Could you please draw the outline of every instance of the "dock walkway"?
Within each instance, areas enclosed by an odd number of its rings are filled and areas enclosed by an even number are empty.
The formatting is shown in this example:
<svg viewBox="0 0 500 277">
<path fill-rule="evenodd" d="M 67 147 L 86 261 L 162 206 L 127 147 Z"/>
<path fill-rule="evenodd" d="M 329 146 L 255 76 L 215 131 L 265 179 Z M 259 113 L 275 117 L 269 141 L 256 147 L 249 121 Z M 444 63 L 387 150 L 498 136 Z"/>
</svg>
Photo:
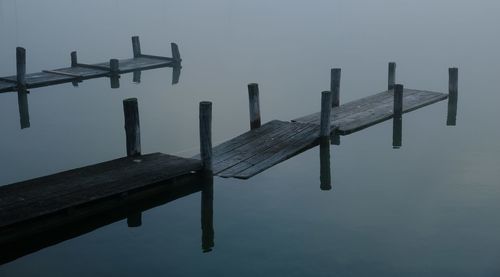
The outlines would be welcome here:
<svg viewBox="0 0 500 277">
<path fill-rule="evenodd" d="M 320 112 L 294 119 L 290 122 L 274 120 L 223 143 L 213 148 L 214 170 L 215 175 L 226 178 L 230 177 L 247 179 L 283 161 L 317 145 L 320 131 Z M 330 120 L 332 132 L 339 135 L 347 135 L 392 118 L 394 113 L 393 108 L 394 91 L 385 91 L 380 93 L 332 108 Z M 445 99 L 449 96 L 443 93 L 417 90 L 405 89 L 403 93 L 403 112 L 409 112 Z"/>
<path fill-rule="evenodd" d="M 84 80 L 105 77 L 115 77 L 120 74 L 147 70 L 166 67 L 171 67 L 179 71 L 180 67 L 181 59 L 180 53 L 177 44 L 171 42 L 172 57 L 167 57 L 142 54 L 140 48 L 139 37 L 135 36 L 132 39 L 133 51 L 134 55 L 133 58 L 123 59 L 112 59 L 106 62 L 91 64 L 79 63 L 76 52 L 71 52 L 71 66 L 67 67 L 50 70 L 43 70 L 40 72 L 26 74 L 26 54 L 24 48 L 18 47 L 16 56 L 17 70 L 17 74 L 12 76 L 0 77 L 0 93 L 19 90 L 22 84 L 23 89 L 28 89 L 48 86 L 65 83 L 77 83 Z M 177 84 L 179 72 L 174 72 L 172 83 Z"/>
<path fill-rule="evenodd" d="M 44 219 L 77 210 L 85 209 L 99 201 L 114 199 L 149 188 L 153 185 L 198 173 L 203 176 L 210 175 L 246 179 L 319 144 L 320 137 L 327 138 L 333 134 L 347 135 L 394 117 L 395 126 L 401 131 L 401 116 L 403 112 L 409 112 L 448 98 L 447 94 L 436 92 L 406 89 L 401 85 L 392 84 L 394 88 L 374 95 L 334 107 L 333 97 L 335 89 L 322 93 L 322 111 L 288 121 L 273 120 L 261 126 L 257 84 L 250 84 L 249 89 L 251 130 L 212 148 L 211 137 L 211 126 L 212 102 L 200 102 L 200 155 L 190 158 L 184 158 L 158 153 L 141 155 L 139 116 L 137 98 L 123 100 L 124 107 L 127 157 L 4 186 L 0 186 L 0 242 L 19 238 L 21 236 L 15 226 L 22 226 L 36 219 L 44 224 Z M 450 70 L 449 95 L 455 105 L 457 100 L 458 69 L 454 68 Z M 125 71 L 137 67 L 133 65 L 121 69 Z M 323 138 L 320 143 L 324 149 L 325 145 Z M 329 154 L 324 156 L 329 164 Z M 329 151 L 328 140 L 325 147 Z"/>
</svg>

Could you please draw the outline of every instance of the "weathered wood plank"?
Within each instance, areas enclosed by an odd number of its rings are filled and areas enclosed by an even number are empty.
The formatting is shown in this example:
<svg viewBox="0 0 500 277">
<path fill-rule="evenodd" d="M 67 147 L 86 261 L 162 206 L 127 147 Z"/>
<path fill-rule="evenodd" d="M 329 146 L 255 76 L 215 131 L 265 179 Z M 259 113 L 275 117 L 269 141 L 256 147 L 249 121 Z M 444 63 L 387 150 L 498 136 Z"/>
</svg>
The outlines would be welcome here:
<svg viewBox="0 0 500 277">
<path fill-rule="evenodd" d="M 283 138 L 299 132 L 303 129 L 307 128 L 310 125 L 297 123 L 291 123 L 289 122 L 284 124 L 280 124 L 279 127 L 267 133 L 261 135 L 256 139 L 240 146 L 225 154 L 217 156 L 214 156 L 214 175 L 241 162 L 255 155 L 259 152 L 271 147 L 278 142 L 283 140 Z"/>
<path fill-rule="evenodd" d="M 380 93 L 344 104 L 338 107 L 333 108 L 331 117 L 332 129 L 338 129 L 339 134 L 344 135 L 352 133 L 381 122 L 386 120 L 392 118 L 393 91 L 385 91 Z M 447 95 L 442 93 L 409 89 L 404 89 L 403 98 L 403 112 L 406 113 L 422 107 L 446 99 Z M 320 113 L 315 113 L 300 118 L 294 119 L 293 122 L 297 122 L 320 125 Z"/>
<path fill-rule="evenodd" d="M 269 147 L 261 151 L 256 153 L 247 159 L 220 173 L 218 176 L 225 177 L 232 177 L 244 179 L 247 179 L 275 165 L 300 153 L 314 146 L 316 143 L 319 136 L 319 128 L 314 125 L 307 125 L 304 129 L 300 129 L 295 133 L 291 133 L 290 135 L 282 137 L 276 141 Z"/>
<path fill-rule="evenodd" d="M 155 153 L 136 157 L 122 158 L 106 162 L 35 179 L 0 187 L 0 227 L 24 220 L 48 214 L 77 205 L 144 187 L 201 169 L 201 165 L 198 160 L 182 158 L 159 153 Z"/>
<path fill-rule="evenodd" d="M 338 127 L 338 133 L 342 135 L 346 135 L 374 125 L 389 119 L 393 118 L 393 103 L 391 102 L 385 103 L 356 114 L 342 119 L 338 122 L 333 122 Z M 443 100 L 447 98 L 447 94 L 440 94 L 420 91 L 419 93 L 413 93 L 409 95 L 403 95 L 403 114 L 417 109 Z M 391 97 L 393 97 L 392 91 L 390 93 Z M 408 91 L 406 89 L 404 93 Z"/>
<path fill-rule="evenodd" d="M 258 138 L 263 134 L 272 130 L 276 130 L 281 125 L 287 123 L 282 121 L 277 120 L 273 120 L 265 124 L 259 128 L 242 134 L 234 138 L 224 142 L 213 148 L 213 156 L 218 157 L 233 150 Z M 200 159 L 200 154 L 193 156 L 193 158 Z"/>
</svg>

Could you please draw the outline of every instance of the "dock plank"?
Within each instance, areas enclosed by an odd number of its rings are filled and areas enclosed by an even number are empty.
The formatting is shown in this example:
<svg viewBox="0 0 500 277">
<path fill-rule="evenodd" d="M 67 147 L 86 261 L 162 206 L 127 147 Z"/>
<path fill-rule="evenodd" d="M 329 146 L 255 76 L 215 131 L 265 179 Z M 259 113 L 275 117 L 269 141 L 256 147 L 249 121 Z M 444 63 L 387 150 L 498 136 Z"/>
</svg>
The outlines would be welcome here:
<svg viewBox="0 0 500 277">
<path fill-rule="evenodd" d="M 393 114 L 392 108 L 393 104 L 393 91 L 385 91 L 380 93 L 344 104 L 338 107 L 333 108 L 331 118 L 332 130 L 336 129 L 338 134 L 343 135 L 347 135 L 392 118 Z M 403 112 L 406 113 L 417 109 L 443 100 L 447 98 L 447 94 L 437 92 L 409 89 L 405 89 L 403 95 Z M 315 113 L 292 120 L 293 122 L 297 122 L 320 125 L 320 113 Z"/>
<path fill-rule="evenodd" d="M 243 179 L 247 179 L 267 169 L 292 157 L 314 146 L 317 142 L 319 135 L 319 127 L 312 125 L 308 125 L 304 128 L 299 130 L 294 134 L 293 133 L 274 142 L 272 146 L 257 152 L 251 157 L 220 173 L 219 176 L 224 177 L 233 177 Z"/>
<path fill-rule="evenodd" d="M 128 157 L 63 172 L 22 182 L 0 187 L 0 228 L 18 222 L 60 211 L 71 207 L 138 189 L 202 169 L 199 160 L 189 159 L 159 153 L 155 153 L 137 157 Z"/>
<path fill-rule="evenodd" d="M 246 179 L 288 158 L 301 152 L 305 149 L 313 144 L 317 137 L 318 127 L 315 125 L 280 121 L 274 120 L 263 125 L 259 128 L 249 131 L 239 136 L 213 148 L 213 152 L 214 174 L 223 177 L 235 177 L 239 173 L 250 168 L 266 159 L 270 158 L 267 163 L 260 165 L 261 169 L 249 170 L 244 174 L 240 174 L 238 178 Z M 275 154 L 280 152 L 282 155 Z"/>
</svg>

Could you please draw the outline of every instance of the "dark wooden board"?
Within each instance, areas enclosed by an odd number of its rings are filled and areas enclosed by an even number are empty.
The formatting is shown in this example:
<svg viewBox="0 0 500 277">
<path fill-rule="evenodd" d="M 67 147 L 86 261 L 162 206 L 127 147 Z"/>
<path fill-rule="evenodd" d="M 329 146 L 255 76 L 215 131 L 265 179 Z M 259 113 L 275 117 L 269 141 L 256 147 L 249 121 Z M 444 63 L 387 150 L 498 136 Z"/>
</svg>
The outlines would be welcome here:
<svg viewBox="0 0 500 277">
<path fill-rule="evenodd" d="M 332 130 L 336 129 L 338 134 L 345 135 L 358 131 L 389 119 L 393 117 L 393 92 L 385 91 L 380 93 L 364 98 L 347 103 L 333 109 L 331 119 Z M 405 89 L 403 95 L 403 112 L 406 113 L 442 100 L 446 99 L 447 95 L 443 93 L 409 89 Z M 294 119 L 293 122 L 297 122 L 320 125 L 320 113 L 315 113 L 300 118 Z"/>
<path fill-rule="evenodd" d="M 283 161 L 313 146 L 319 134 L 319 130 L 316 125 L 296 123 L 274 120 L 263 125 L 259 128 L 252 130 L 223 143 L 213 148 L 213 154 L 214 174 L 223 177 L 233 177 L 247 179 L 274 165 Z"/>
<path fill-rule="evenodd" d="M 201 169 L 200 161 L 193 159 L 188 159 L 159 153 L 155 153 L 132 158 L 122 158 L 98 164 L 67 171 L 60 173 L 0 187 L 0 228 L 22 221 L 60 211 L 75 206 L 137 189 L 196 171 Z"/>
</svg>

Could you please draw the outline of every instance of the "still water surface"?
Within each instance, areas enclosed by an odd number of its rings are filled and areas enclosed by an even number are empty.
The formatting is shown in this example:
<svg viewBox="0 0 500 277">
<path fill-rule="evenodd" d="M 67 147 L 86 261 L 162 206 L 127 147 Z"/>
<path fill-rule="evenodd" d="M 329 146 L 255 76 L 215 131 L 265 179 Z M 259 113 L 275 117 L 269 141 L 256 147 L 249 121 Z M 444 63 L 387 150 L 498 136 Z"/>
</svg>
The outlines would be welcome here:
<svg viewBox="0 0 500 277">
<path fill-rule="evenodd" d="M 13 75 L 15 68 L 15 46 L 27 47 L 29 73 L 69 64 L 69 51 L 78 50 L 80 61 L 90 63 L 131 56 L 130 35 L 140 35 L 143 53 L 170 56 L 169 42 L 178 42 L 184 62 L 179 84 L 171 86 L 171 68 L 143 72 L 141 84 L 132 84 L 132 74 L 122 76 L 120 89 L 111 89 L 107 78 L 84 81 L 77 89 L 67 84 L 31 90 L 29 100 L 31 128 L 20 129 L 16 93 L 0 94 L 1 164 L 0 184 L 7 184 L 120 157 L 125 154 L 122 99 L 136 96 L 139 102 L 143 153 L 164 152 L 188 157 L 198 151 L 198 101 L 213 101 L 213 140 L 220 143 L 249 129 L 246 83 L 259 82 L 261 91 L 261 110 L 264 121 L 275 119 L 287 120 L 320 110 L 320 92 L 329 88 L 329 68 L 342 67 L 341 102 L 346 102 L 384 90 L 387 80 L 387 61 L 397 61 L 397 81 L 408 87 L 446 92 L 448 67 L 456 66 L 460 68 L 457 127 L 446 126 L 446 101 L 406 114 L 403 120 L 403 147 L 392 150 L 392 125 L 389 121 L 340 139 L 342 144 L 331 147 L 332 191 L 320 191 L 319 148 L 314 148 L 248 180 L 214 178 L 214 214 L 215 246 L 210 253 L 201 252 L 200 192 L 145 212 L 141 228 L 128 228 L 124 220 L 0 266 L 0 276 L 162 276 L 500 276 L 499 159 L 500 145 L 498 77 L 500 40 L 500 4 L 496 1 L 342 1 L 228 1 L 12 1 L 0 0 L 0 76 Z"/>
</svg>

